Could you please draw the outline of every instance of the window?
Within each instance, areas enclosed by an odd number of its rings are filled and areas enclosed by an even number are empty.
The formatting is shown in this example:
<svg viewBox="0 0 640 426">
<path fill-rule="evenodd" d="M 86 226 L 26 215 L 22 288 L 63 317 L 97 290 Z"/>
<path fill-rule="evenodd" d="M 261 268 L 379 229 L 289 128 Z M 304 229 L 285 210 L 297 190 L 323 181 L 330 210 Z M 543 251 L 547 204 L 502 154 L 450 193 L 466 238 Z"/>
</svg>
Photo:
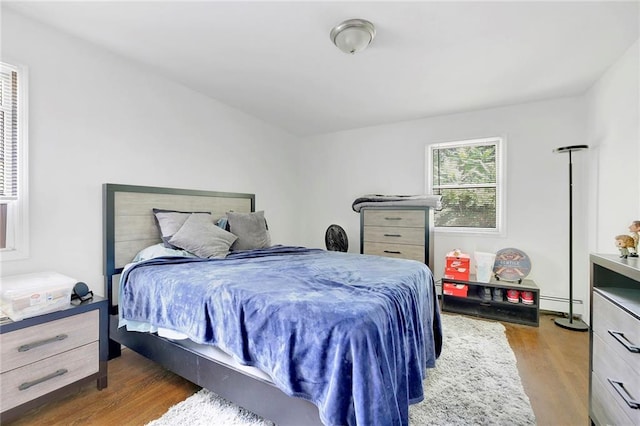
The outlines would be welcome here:
<svg viewBox="0 0 640 426">
<path fill-rule="evenodd" d="M 442 196 L 442 210 L 435 212 L 435 228 L 439 231 L 486 233 L 502 234 L 504 227 L 504 185 L 502 177 L 504 173 L 504 146 L 502 138 L 486 138 L 429 145 L 426 149 L 426 186 L 427 192 Z"/>
<path fill-rule="evenodd" d="M 28 257 L 28 217 L 27 206 L 28 202 L 27 189 L 27 141 L 26 70 L 22 67 L 15 66 L 0 62 L 0 260 L 10 260 Z"/>
</svg>

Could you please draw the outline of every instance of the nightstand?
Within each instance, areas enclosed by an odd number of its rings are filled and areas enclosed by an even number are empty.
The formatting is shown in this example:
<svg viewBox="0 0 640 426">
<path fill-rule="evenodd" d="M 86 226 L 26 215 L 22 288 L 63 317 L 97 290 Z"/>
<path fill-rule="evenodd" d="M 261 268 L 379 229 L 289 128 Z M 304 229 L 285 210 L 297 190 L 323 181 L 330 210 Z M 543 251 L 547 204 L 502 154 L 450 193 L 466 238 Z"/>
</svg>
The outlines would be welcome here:
<svg viewBox="0 0 640 426">
<path fill-rule="evenodd" d="M 0 324 L 0 422 L 12 420 L 31 409 L 66 395 L 91 381 L 96 380 L 98 389 L 107 387 L 108 332 L 108 300 L 94 295 L 93 300 L 85 301 L 78 305 L 71 305 L 66 309 L 14 322 L 8 321 Z"/>
</svg>

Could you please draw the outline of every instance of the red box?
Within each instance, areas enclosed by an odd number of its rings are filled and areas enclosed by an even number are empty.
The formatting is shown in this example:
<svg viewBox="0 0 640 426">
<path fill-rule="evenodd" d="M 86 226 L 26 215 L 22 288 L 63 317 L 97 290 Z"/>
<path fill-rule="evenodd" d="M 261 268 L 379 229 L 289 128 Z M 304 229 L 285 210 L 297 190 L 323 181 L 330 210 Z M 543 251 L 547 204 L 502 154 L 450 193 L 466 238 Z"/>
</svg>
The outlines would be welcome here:
<svg viewBox="0 0 640 426">
<path fill-rule="evenodd" d="M 444 275 L 444 278 L 449 279 L 465 280 L 469 280 L 470 274 L 470 259 L 469 255 L 455 251 L 456 252 L 451 252 L 446 255 L 446 263 Z"/>
<path fill-rule="evenodd" d="M 449 295 L 461 297 L 467 297 L 468 289 L 467 285 L 444 282 L 442 290 L 444 295 Z"/>
<path fill-rule="evenodd" d="M 443 278 L 448 279 L 452 279 L 465 281 L 469 281 L 469 274 L 468 270 L 464 271 L 460 271 L 460 269 L 458 268 L 445 268 L 445 272 L 444 273 Z"/>
</svg>

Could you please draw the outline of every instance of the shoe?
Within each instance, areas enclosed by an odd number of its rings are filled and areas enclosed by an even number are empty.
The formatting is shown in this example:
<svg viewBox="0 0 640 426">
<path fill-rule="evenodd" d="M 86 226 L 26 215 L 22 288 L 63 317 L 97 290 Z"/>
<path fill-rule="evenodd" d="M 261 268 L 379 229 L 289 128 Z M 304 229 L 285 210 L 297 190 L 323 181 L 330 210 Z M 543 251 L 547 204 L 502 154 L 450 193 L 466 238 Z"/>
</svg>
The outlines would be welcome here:
<svg viewBox="0 0 640 426">
<path fill-rule="evenodd" d="M 522 303 L 525 304 L 529 305 L 533 305 L 534 303 L 534 299 L 533 292 L 529 291 L 523 291 L 521 294 Z"/>
<path fill-rule="evenodd" d="M 489 287 L 481 287 L 479 288 L 480 298 L 483 300 L 491 300 L 492 297 L 491 292 L 491 288 Z"/>
<path fill-rule="evenodd" d="M 493 301 L 504 301 L 503 289 L 499 288 L 494 288 L 493 291 Z"/>
<path fill-rule="evenodd" d="M 520 292 L 518 290 L 510 289 L 508 290 L 507 291 L 507 301 L 513 303 L 519 303 Z"/>
</svg>

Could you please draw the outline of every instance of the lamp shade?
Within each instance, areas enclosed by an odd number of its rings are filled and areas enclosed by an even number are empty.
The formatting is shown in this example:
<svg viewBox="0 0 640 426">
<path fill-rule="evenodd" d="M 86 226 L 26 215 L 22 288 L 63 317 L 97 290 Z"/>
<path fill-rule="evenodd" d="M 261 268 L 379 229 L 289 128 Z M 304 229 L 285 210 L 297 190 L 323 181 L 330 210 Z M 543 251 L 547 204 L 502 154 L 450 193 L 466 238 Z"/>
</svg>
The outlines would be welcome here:
<svg viewBox="0 0 640 426">
<path fill-rule="evenodd" d="M 375 28 L 371 22 L 360 19 L 351 19 L 341 23 L 331 30 L 330 37 L 333 43 L 342 51 L 349 54 L 353 54 L 366 48 L 371 42 L 375 36 Z"/>
</svg>

